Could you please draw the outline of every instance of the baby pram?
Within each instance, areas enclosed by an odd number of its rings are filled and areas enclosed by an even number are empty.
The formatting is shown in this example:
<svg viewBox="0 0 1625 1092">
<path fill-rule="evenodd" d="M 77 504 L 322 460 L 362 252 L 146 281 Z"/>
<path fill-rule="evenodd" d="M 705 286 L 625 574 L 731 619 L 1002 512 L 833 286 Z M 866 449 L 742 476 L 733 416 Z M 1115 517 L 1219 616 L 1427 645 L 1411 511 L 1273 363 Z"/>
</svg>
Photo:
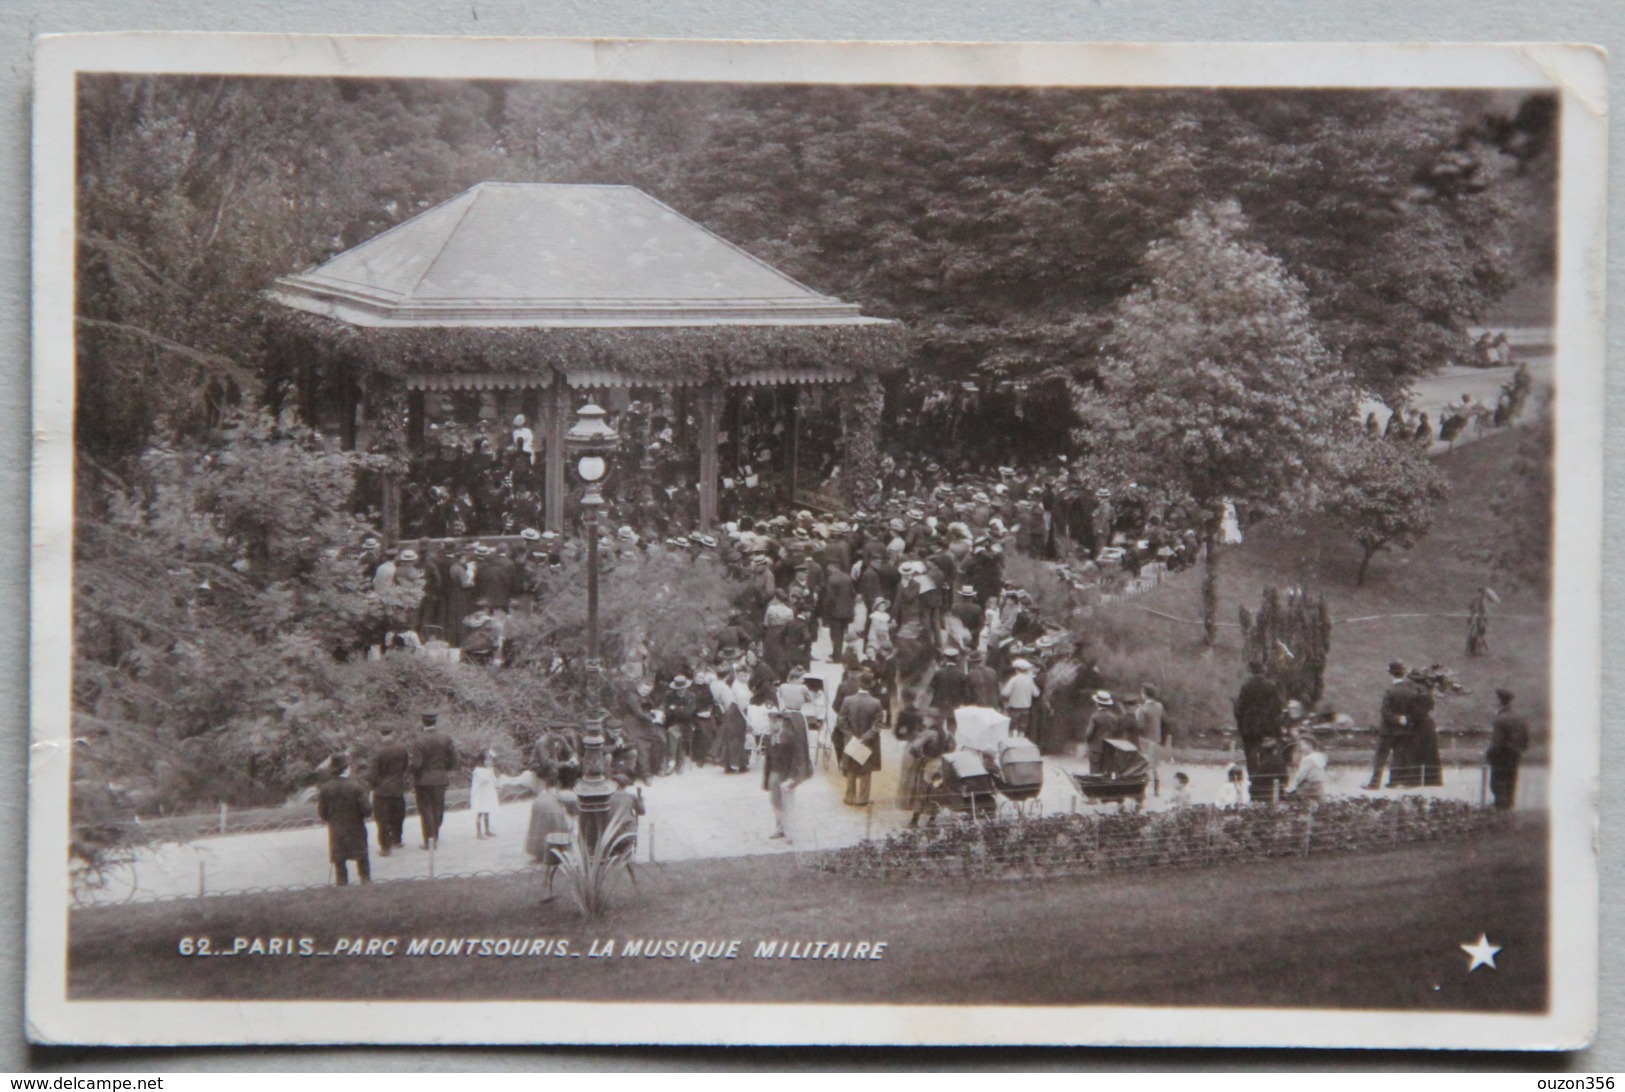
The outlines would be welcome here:
<svg viewBox="0 0 1625 1092">
<path fill-rule="evenodd" d="M 1043 784 L 1043 763 L 1037 744 L 1019 737 L 1002 740 L 992 754 L 984 753 L 984 764 L 993 778 L 996 789 L 1019 813 L 1040 808 L 1038 800 Z"/>
<path fill-rule="evenodd" d="M 1092 803 L 1135 801 L 1143 803 L 1147 785 L 1150 779 L 1150 766 L 1135 744 L 1126 740 L 1107 739 L 1103 748 L 1101 770 L 1084 774 L 1068 771 L 1068 776 L 1082 797 Z"/>
<path fill-rule="evenodd" d="M 981 751 L 961 749 L 942 756 L 940 771 L 941 782 L 937 792 L 937 802 L 951 812 L 969 815 L 972 819 L 995 815 L 997 811 L 997 794 L 993 776 L 987 768 Z"/>
<path fill-rule="evenodd" d="M 1042 760 L 1037 746 L 1022 737 L 1010 735 L 1010 719 L 993 708 L 966 705 L 955 710 L 955 738 L 961 752 L 975 752 L 980 755 L 983 771 L 991 780 L 992 790 L 1019 808 L 1026 802 L 1036 800 L 1042 788 L 1043 774 Z"/>
</svg>

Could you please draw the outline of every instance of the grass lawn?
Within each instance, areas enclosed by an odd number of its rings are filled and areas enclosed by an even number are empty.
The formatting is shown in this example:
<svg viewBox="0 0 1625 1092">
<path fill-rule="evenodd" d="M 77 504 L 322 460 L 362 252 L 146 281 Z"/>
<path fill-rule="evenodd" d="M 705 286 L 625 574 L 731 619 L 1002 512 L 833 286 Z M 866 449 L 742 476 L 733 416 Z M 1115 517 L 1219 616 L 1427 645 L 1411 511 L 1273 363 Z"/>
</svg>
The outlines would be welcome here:
<svg viewBox="0 0 1625 1092">
<path fill-rule="evenodd" d="M 1491 615 L 1488 656 L 1470 660 L 1465 654 L 1466 617 L 1406 617 L 1417 615 L 1464 615 L 1475 588 L 1490 582 L 1483 552 L 1500 534 L 1491 507 L 1516 457 L 1521 430 L 1499 430 L 1437 458 L 1452 483 L 1452 497 L 1437 513 L 1432 532 L 1409 552 L 1383 552 L 1373 559 L 1365 587 L 1354 586 L 1361 552 L 1352 541 L 1324 526 L 1293 534 L 1265 523 L 1250 530 L 1246 541 L 1220 555 L 1220 662 L 1234 665 L 1237 686 L 1243 677 L 1237 607 L 1257 609 L 1264 586 L 1299 586 L 1327 597 L 1334 623 L 1326 682 L 1326 700 L 1363 724 L 1374 723 L 1390 660 L 1399 659 L 1412 666 L 1440 662 L 1453 669 L 1472 692 L 1469 696 L 1439 696 L 1435 713 L 1442 730 L 1486 732 L 1495 708 L 1494 688 L 1510 684 L 1539 736 L 1549 698 L 1549 628 L 1545 594 L 1528 589 L 1497 588 L 1504 602 Z M 1134 600 L 1128 609 L 1147 608 L 1188 620 L 1200 619 L 1199 566 Z M 1146 615 L 1150 635 L 1179 657 L 1200 656 L 1200 627 Z"/>
<path fill-rule="evenodd" d="M 70 917 L 69 994 L 71 999 L 649 1000 L 1245 1006 L 1540 1011 L 1547 999 L 1546 825 L 1531 816 L 1506 831 L 1379 852 L 1027 883 L 887 883 L 830 875 L 785 856 L 694 861 L 646 870 L 605 922 L 584 927 L 567 896 L 540 907 L 538 877 L 509 877 L 231 897 L 75 911 Z M 342 938 L 568 938 L 577 957 L 284 956 L 182 957 L 179 938 L 203 935 L 221 948 L 237 937 L 309 937 L 320 951 Z M 743 940 L 740 959 L 708 961 L 586 956 L 590 944 L 611 939 Z M 887 942 L 880 961 L 754 959 L 759 940 Z M 1504 947 L 1496 969 L 1472 972 L 1459 946 L 1482 933 Z"/>
</svg>

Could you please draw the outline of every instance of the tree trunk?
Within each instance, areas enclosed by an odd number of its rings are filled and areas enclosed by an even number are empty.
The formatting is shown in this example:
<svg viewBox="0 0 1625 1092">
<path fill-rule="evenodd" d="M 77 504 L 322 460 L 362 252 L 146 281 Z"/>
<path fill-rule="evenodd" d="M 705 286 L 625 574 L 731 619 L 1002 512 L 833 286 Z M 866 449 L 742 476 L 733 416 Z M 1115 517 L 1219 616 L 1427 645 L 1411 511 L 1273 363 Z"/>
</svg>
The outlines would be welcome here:
<svg viewBox="0 0 1625 1092">
<path fill-rule="evenodd" d="M 1201 593 L 1202 597 L 1202 615 L 1205 646 L 1210 649 L 1215 646 L 1217 635 L 1219 536 L 1218 527 L 1211 522 L 1206 532 L 1205 555 Z"/>
<path fill-rule="evenodd" d="M 1356 587 L 1363 587 L 1367 575 L 1369 564 L 1377 551 L 1375 547 L 1362 546 L 1363 556 L 1357 574 Z"/>
</svg>

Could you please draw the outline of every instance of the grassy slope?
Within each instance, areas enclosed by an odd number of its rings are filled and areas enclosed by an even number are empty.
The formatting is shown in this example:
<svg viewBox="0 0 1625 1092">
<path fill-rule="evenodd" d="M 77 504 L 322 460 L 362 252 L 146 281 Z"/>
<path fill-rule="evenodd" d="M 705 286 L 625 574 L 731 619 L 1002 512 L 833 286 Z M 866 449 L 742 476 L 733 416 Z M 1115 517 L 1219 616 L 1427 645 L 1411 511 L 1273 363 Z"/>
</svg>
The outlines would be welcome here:
<svg viewBox="0 0 1625 1092">
<path fill-rule="evenodd" d="M 1494 708 L 1493 688 L 1508 684 L 1520 694 L 1520 704 L 1538 719 L 1548 700 L 1549 651 L 1544 595 L 1533 590 L 1497 588 L 1504 600 L 1490 619 L 1490 655 L 1474 660 L 1465 656 L 1466 618 L 1379 618 L 1368 622 L 1349 619 L 1421 613 L 1464 615 L 1474 590 L 1488 581 L 1487 565 L 1474 557 L 1493 541 L 1498 530 L 1490 506 L 1516 455 L 1519 433 L 1504 429 L 1438 457 L 1452 484 L 1452 497 L 1438 512 L 1432 532 L 1410 552 L 1377 554 L 1363 588 L 1354 587 L 1360 552 L 1352 541 L 1323 526 L 1295 535 L 1262 525 L 1221 556 L 1219 620 L 1230 624 L 1220 633 L 1220 662 L 1234 664 L 1237 685 L 1242 677 L 1237 607 L 1256 609 L 1264 586 L 1300 586 L 1326 596 L 1335 622 L 1327 678 L 1327 701 L 1364 724 L 1373 721 L 1386 682 L 1386 663 L 1397 658 L 1411 665 L 1440 662 L 1455 670 L 1473 694 L 1439 699 L 1436 713 L 1443 729 L 1486 729 Z M 1187 619 L 1200 618 L 1199 571 L 1192 569 L 1136 600 L 1135 604 Z M 1200 627 L 1152 618 L 1153 632 L 1160 632 L 1177 656 L 1197 657 Z"/>
<path fill-rule="evenodd" d="M 74 999 L 537 999 L 1286 1006 L 1529 1011 L 1546 1005 L 1545 824 L 1528 820 L 1508 831 L 1384 852 L 1025 884 L 888 884 L 827 875 L 785 857 L 694 861 L 646 871 L 606 924 L 586 930 L 566 898 L 538 908 L 539 879 L 525 877 L 251 896 L 77 911 L 70 921 L 70 996 Z M 733 961 L 694 965 L 661 959 L 183 958 L 175 953 L 179 936 L 209 934 L 218 946 L 236 935 L 310 935 L 324 948 L 339 936 L 569 937 L 579 950 L 594 938 L 743 938 L 749 953 L 757 939 L 886 940 L 890 947 L 882 962 Z M 1460 945 L 1482 932 L 1506 947 L 1496 970 L 1468 974 Z"/>
</svg>

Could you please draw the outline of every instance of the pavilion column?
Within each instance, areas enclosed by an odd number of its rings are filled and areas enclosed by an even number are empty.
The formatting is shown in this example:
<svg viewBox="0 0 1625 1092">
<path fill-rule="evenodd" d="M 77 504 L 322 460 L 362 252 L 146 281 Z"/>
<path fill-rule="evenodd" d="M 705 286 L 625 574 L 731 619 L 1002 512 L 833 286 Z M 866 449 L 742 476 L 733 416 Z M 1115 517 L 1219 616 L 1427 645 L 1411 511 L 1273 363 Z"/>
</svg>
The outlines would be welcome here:
<svg viewBox="0 0 1625 1092">
<path fill-rule="evenodd" d="M 298 368 L 298 380 L 299 414 L 302 421 L 307 427 L 314 429 L 318 426 L 317 409 L 317 390 L 318 376 L 314 361 L 309 354 L 302 355 Z"/>
<path fill-rule="evenodd" d="M 854 380 L 845 386 L 841 403 L 843 446 L 842 484 L 846 502 L 854 508 L 869 508 L 879 494 L 880 454 L 880 437 L 884 399 L 884 391 L 879 379 L 871 375 Z"/>
<path fill-rule="evenodd" d="M 385 457 L 387 463 L 381 472 L 381 529 L 386 545 L 397 545 L 401 535 L 401 481 L 407 469 L 412 396 L 421 392 L 408 392 L 395 382 L 375 377 L 367 393 L 369 445 L 376 453 Z"/>
<path fill-rule="evenodd" d="M 407 431 L 406 440 L 408 453 L 420 453 L 424 445 L 425 433 L 426 401 L 425 392 L 419 388 L 408 391 L 407 400 Z"/>
<path fill-rule="evenodd" d="M 718 439 L 720 422 L 726 398 L 726 388 L 718 385 L 707 385 L 698 391 L 700 460 L 699 491 L 699 530 L 709 532 L 718 518 L 719 502 L 719 476 Z"/>
<path fill-rule="evenodd" d="M 568 403 L 561 381 L 555 380 L 553 384 L 540 390 L 538 402 L 539 427 L 544 447 L 544 514 L 545 530 L 562 533 L 564 529 L 565 454 L 563 417 Z"/>
</svg>

